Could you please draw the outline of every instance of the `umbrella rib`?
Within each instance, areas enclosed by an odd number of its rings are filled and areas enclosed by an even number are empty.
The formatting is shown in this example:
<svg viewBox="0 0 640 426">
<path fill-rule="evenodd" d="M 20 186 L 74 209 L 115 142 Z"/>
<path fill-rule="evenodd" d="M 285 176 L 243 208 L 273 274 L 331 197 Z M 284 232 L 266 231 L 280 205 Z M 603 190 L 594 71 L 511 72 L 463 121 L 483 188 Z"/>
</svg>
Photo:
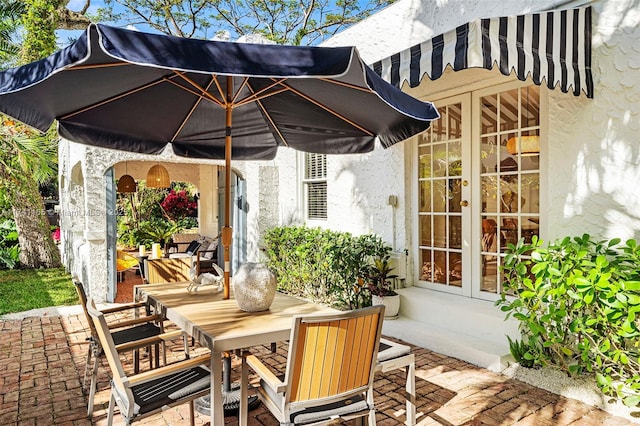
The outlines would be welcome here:
<svg viewBox="0 0 640 426">
<path fill-rule="evenodd" d="M 70 70 L 80 70 L 93 69 L 110 67 L 121 66 L 129 65 L 133 65 L 133 64 L 126 62 L 114 62 L 112 63 L 89 64 L 87 65 L 76 65 L 69 68 L 67 69 Z"/>
<path fill-rule="evenodd" d="M 319 80 L 338 85 L 352 89 L 361 91 L 369 93 L 371 92 L 371 90 L 367 88 L 349 83 L 336 80 L 327 78 L 319 78 Z"/>
<path fill-rule="evenodd" d="M 188 121 L 200 103 L 204 98 L 203 96 L 198 96 L 197 100 L 196 101 L 185 118 L 180 125 L 175 133 L 171 139 L 171 143 L 173 143 Z M 211 86 L 213 84 L 214 78 L 212 78 L 208 85 L 207 84 L 206 90 L 208 90 Z"/>
<path fill-rule="evenodd" d="M 244 87 L 247 86 L 249 79 L 246 77 L 244 77 L 242 83 L 238 89 L 231 102 L 233 106 L 234 104 L 235 106 L 238 97 L 239 97 Z"/>
<path fill-rule="evenodd" d="M 175 71 L 176 75 L 180 77 L 193 86 L 197 90 L 193 90 L 179 84 L 175 82 L 170 82 L 177 86 L 201 98 L 205 98 L 213 102 L 219 106 L 224 107 L 224 103 L 209 92 L 208 93 L 208 89 L 211 85 L 211 82 L 208 84 L 207 89 L 204 89 L 194 81 L 185 75 L 185 73 Z M 214 75 L 213 79 L 216 83 L 216 87 L 217 85 L 220 90 L 217 80 Z"/>
<path fill-rule="evenodd" d="M 311 103 L 328 112 L 331 114 L 370 136 L 374 136 L 374 133 L 349 119 L 345 116 L 321 103 L 292 87 L 281 82 L 279 83 L 289 90 Z M 330 82 L 336 82 L 333 80 L 326 80 Z M 354 88 L 358 88 L 355 85 Z"/>
<path fill-rule="evenodd" d="M 104 105 L 120 99 L 130 95 L 149 88 L 159 84 L 163 82 L 168 82 L 173 83 L 171 80 L 176 76 L 170 77 L 162 77 L 161 79 L 157 80 L 123 93 L 119 94 L 83 108 L 64 115 L 59 118 L 59 120 L 63 120 L 85 112 Z"/>
<path fill-rule="evenodd" d="M 263 112 L 265 116 L 271 124 L 276 132 L 283 142 L 284 146 L 288 147 L 290 146 L 271 117 L 271 115 L 270 115 L 262 104 L 260 100 L 256 100 L 255 102 L 260 108 Z"/>
<path fill-rule="evenodd" d="M 256 92 L 252 92 L 252 94 L 241 100 L 233 104 L 235 108 L 252 102 L 256 102 L 260 100 L 283 92 L 288 90 L 286 86 L 281 89 L 266 93 L 264 93 L 276 86 L 280 85 L 285 80 L 284 78 L 276 81 L 272 84 Z"/>
</svg>

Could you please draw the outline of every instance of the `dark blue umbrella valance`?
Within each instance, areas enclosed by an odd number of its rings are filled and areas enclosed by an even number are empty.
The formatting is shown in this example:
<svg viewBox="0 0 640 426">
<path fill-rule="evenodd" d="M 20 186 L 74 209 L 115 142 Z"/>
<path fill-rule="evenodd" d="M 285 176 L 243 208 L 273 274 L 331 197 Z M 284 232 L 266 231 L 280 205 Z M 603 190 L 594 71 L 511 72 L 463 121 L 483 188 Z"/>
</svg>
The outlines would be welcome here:
<svg viewBox="0 0 640 426">
<path fill-rule="evenodd" d="M 376 135 L 386 148 L 428 128 L 431 121 L 439 117 L 434 105 L 413 98 L 387 83 L 362 62 L 354 47 L 327 48 L 234 43 L 189 39 L 131 31 L 98 24 L 92 26 L 72 45 L 40 61 L 0 73 L 0 111 L 44 132 L 57 119 L 61 136 L 80 143 L 149 154 L 160 153 L 169 143 L 178 156 L 218 159 L 225 159 L 225 136 L 233 134 L 232 159 L 273 159 L 278 146 L 287 146 L 304 151 L 331 154 L 358 153 L 373 150 Z M 226 120 L 227 109 L 232 111 L 233 125 L 229 126 Z"/>
</svg>

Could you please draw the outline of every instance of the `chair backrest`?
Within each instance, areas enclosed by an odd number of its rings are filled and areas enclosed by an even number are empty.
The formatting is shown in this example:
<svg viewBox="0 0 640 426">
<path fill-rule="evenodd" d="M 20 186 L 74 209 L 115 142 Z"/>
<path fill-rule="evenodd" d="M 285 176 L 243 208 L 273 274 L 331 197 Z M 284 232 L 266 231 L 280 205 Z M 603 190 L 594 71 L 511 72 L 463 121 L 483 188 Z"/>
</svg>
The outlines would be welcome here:
<svg viewBox="0 0 640 426">
<path fill-rule="evenodd" d="M 97 309 L 93 299 L 90 299 L 86 305 L 86 309 L 96 331 L 99 341 L 109 365 L 112 375 L 112 379 L 114 384 L 123 398 L 123 402 L 127 403 L 129 410 L 133 410 L 134 400 L 133 395 L 129 387 L 125 385 L 126 379 L 126 374 L 122 365 L 106 320 L 103 313 Z M 126 417 L 130 417 L 133 413 L 125 413 Z M 125 394 L 128 401 L 124 399 Z"/>
<path fill-rule="evenodd" d="M 364 392 L 372 385 L 384 314 L 383 305 L 328 315 L 300 317 L 295 318 L 291 335 L 286 374 L 287 390 L 284 396 L 288 402 L 302 403 L 320 399 L 328 401 Z"/>
<path fill-rule="evenodd" d="M 186 254 L 192 255 L 196 253 L 199 248 L 200 248 L 201 244 L 199 241 L 193 239 L 185 251 Z"/>
<path fill-rule="evenodd" d="M 73 280 L 79 298 L 79 302 L 83 309 L 86 319 L 88 323 L 91 334 L 91 339 L 97 339 L 97 332 L 92 319 L 89 314 L 87 310 L 87 305 L 88 299 L 82 283 L 76 280 Z"/>
</svg>

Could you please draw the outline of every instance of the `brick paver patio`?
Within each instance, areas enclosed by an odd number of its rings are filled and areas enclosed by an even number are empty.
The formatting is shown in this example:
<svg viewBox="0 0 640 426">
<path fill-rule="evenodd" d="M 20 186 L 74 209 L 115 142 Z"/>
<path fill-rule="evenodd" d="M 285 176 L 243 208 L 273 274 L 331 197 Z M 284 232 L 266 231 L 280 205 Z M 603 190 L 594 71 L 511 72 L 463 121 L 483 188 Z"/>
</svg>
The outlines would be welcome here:
<svg viewBox="0 0 640 426">
<path fill-rule="evenodd" d="M 87 347 L 84 316 L 79 314 L 66 316 L 32 317 L 21 320 L 0 321 L 0 425 L 105 425 L 109 394 L 106 364 L 101 369 L 93 419 L 86 419 L 87 400 L 82 388 L 82 378 Z M 621 426 L 635 424 L 628 420 L 614 416 L 574 400 L 568 399 L 453 358 L 441 355 L 419 347 L 412 347 L 416 357 L 416 380 L 418 425 L 536 425 L 609 425 Z M 376 383 L 377 424 L 383 426 L 403 424 L 405 417 L 404 375 L 398 371 L 377 376 Z M 137 422 L 142 425 L 173 425 L 188 424 L 188 406 L 184 405 Z M 277 353 L 273 354 L 266 348 L 253 349 L 276 368 L 283 368 L 286 357 L 286 344 L 279 344 Z M 250 425 L 276 425 L 277 421 L 261 406 L 250 412 Z M 196 424 L 207 424 L 209 420 L 207 416 L 196 414 Z M 227 417 L 225 423 L 231 425 L 237 424 L 237 417 Z M 121 417 L 116 413 L 117 425 L 122 423 Z M 233 374 L 237 375 L 237 360 Z"/>
</svg>

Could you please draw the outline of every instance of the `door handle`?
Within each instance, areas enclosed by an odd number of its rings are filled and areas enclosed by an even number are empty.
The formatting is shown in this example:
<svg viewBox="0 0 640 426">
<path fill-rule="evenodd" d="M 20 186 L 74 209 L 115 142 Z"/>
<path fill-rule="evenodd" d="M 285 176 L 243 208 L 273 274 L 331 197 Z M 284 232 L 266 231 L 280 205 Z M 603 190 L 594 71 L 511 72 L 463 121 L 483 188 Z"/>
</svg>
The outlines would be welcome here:
<svg viewBox="0 0 640 426">
<path fill-rule="evenodd" d="M 469 203 L 467 200 L 464 200 L 460 201 L 460 206 L 465 207 L 466 207 L 470 204 Z"/>
</svg>

